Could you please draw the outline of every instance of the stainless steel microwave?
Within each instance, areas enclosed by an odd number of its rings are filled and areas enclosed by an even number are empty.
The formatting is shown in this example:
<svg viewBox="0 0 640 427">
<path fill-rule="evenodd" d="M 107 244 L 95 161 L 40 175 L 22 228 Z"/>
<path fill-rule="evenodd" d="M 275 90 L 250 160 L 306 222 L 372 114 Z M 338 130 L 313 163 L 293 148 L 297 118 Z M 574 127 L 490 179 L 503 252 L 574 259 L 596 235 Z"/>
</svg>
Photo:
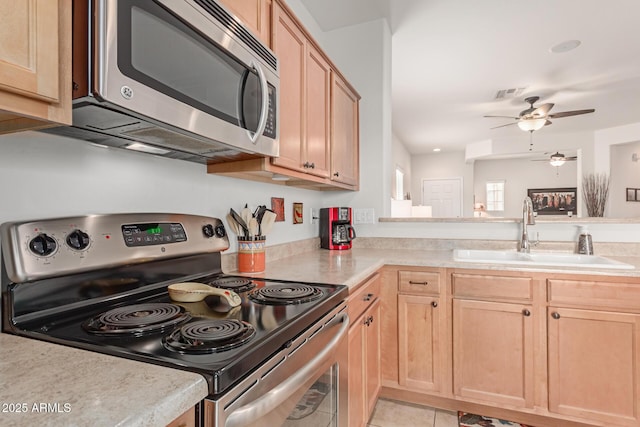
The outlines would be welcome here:
<svg viewBox="0 0 640 427">
<path fill-rule="evenodd" d="M 73 0 L 73 123 L 71 127 L 55 128 L 51 132 L 76 137 L 96 143 L 147 152 L 180 159 L 208 163 L 278 155 L 278 102 L 279 80 L 277 57 L 233 16 L 214 0 Z"/>
</svg>

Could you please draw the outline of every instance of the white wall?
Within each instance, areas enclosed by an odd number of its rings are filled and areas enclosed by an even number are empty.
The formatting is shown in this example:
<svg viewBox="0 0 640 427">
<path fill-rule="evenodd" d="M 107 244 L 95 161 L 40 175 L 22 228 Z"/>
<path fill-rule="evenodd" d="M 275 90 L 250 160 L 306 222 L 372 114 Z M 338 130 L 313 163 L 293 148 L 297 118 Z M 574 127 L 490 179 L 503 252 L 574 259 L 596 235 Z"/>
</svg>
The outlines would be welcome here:
<svg viewBox="0 0 640 427">
<path fill-rule="evenodd" d="M 462 177 L 463 183 L 463 216 L 468 217 L 473 216 L 473 164 L 465 162 L 465 153 L 462 151 L 453 151 L 451 152 L 441 152 L 432 154 L 414 155 L 412 158 L 411 169 L 412 167 L 411 189 L 414 205 L 422 204 L 422 181 L 425 179 L 434 179 L 455 178 Z"/>
<path fill-rule="evenodd" d="M 608 209 L 612 216 L 621 218 L 640 217 L 640 202 L 630 202 L 626 201 L 626 188 L 640 188 L 640 142 L 611 146 L 611 162 L 610 185 Z M 638 160 L 632 161 L 632 154 L 636 154 Z"/>
<path fill-rule="evenodd" d="M 511 218 L 519 218 L 522 214 L 522 204 L 528 189 L 577 187 L 577 162 L 573 161 L 566 162 L 563 166 L 557 168 L 550 166 L 548 162 L 540 162 L 527 159 L 500 159 L 496 160 L 480 160 L 475 162 L 474 169 L 474 192 L 476 202 L 486 202 L 486 181 L 505 180 L 505 213 L 490 215 Z M 578 197 L 580 197 L 578 188 Z"/>
<path fill-rule="evenodd" d="M 411 162 L 411 155 L 401 141 L 393 133 L 392 138 L 392 161 L 391 165 L 392 175 L 392 197 L 395 197 L 396 178 L 395 173 L 396 167 L 403 171 L 404 175 L 403 183 L 404 193 L 410 193 L 411 197 L 416 197 L 420 195 L 411 193 L 411 178 L 412 173 Z"/>
<path fill-rule="evenodd" d="M 2 203 L 0 222 L 99 213 L 134 212 L 170 212 L 196 214 L 224 218 L 231 208 L 238 210 L 247 203 L 254 207 L 263 203 L 270 207 L 270 197 L 284 197 L 286 222 L 276 222 L 267 244 L 275 244 L 318 236 L 318 226 L 310 223 L 309 208 L 322 208 L 319 192 L 298 189 L 272 184 L 257 183 L 207 174 L 204 165 L 112 148 L 99 148 L 83 141 L 36 132 L 24 132 L 0 136 L 0 196 Z M 292 202 L 303 202 L 305 209 L 304 224 L 292 224 Z M 237 247 L 231 238 L 233 251 Z"/>
</svg>

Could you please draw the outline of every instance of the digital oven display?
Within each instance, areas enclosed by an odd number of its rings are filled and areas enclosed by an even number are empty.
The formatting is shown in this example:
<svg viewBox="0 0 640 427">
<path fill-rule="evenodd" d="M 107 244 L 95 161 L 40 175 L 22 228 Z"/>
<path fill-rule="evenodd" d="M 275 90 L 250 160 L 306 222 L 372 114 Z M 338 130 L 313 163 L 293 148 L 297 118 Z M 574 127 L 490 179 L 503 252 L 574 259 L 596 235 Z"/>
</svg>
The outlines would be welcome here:
<svg viewBox="0 0 640 427">
<path fill-rule="evenodd" d="M 132 247 L 143 246 L 147 246 L 174 243 L 187 241 L 187 236 L 181 223 L 146 223 L 144 224 L 128 224 L 122 225 L 122 233 L 126 246 Z"/>
</svg>

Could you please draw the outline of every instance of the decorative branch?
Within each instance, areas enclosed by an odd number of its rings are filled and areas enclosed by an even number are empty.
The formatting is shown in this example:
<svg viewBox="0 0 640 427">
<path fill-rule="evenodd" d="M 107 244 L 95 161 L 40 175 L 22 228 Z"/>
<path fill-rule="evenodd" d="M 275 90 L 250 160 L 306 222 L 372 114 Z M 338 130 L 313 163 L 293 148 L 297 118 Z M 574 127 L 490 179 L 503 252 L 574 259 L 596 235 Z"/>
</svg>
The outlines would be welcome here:
<svg viewBox="0 0 640 427">
<path fill-rule="evenodd" d="M 606 173 L 597 174 L 591 173 L 583 177 L 582 190 L 584 200 L 587 210 L 588 217 L 603 217 L 609 190 L 609 178 Z"/>
</svg>

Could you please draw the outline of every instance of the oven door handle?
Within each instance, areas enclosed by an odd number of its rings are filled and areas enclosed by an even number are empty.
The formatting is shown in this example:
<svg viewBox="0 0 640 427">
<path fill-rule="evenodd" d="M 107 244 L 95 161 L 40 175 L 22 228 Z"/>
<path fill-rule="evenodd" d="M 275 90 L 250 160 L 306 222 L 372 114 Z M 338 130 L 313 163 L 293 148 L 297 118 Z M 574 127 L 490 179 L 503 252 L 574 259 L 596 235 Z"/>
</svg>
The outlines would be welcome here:
<svg viewBox="0 0 640 427">
<path fill-rule="evenodd" d="M 346 336 L 349 324 L 349 316 L 344 312 L 339 318 L 342 324 L 339 330 L 323 350 L 308 363 L 291 376 L 258 399 L 233 411 L 226 420 L 225 427 L 241 427 L 246 425 L 250 425 L 279 406 L 288 399 L 291 394 L 297 390 L 317 372 L 326 362 L 332 358 L 334 353 L 339 345 L 341 340 Z"/>
</svg>

